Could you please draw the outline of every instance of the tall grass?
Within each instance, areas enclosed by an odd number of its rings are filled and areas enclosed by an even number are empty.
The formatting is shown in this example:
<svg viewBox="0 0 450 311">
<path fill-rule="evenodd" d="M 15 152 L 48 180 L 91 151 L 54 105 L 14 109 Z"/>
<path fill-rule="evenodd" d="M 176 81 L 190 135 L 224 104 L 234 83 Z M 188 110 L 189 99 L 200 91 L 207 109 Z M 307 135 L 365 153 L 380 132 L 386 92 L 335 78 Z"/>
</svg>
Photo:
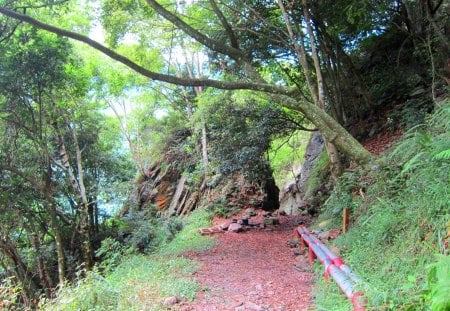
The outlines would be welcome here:
<svg viewBox="0 0 450 311">
<path fill-rule="evenodd" d="M 199 268 L 199 264 L 180 255 L 187 250 L 202 250 L 212 246 L 214 242 L 211 238 L 200 236 L 196 233 L 197 229 L 210 223 L 211 214 L 205 211 L 196 211 L 184 220 L 184 227 L 171 242 L 160 246 L 158 250 L 149 255 L 130 254 L 123 257 L 118 265 L 105 275 L 96 270 L 90 272 L 75 285 L 69 285 L 60 291 L 56 299 L 42 303 L 42 310 L 65 310 L 69 311 L 77 310 L 165 310 L 164 301 L 167 297 L 176 296 L 182 299 L 192 300 L 200 287 L 190 276 Z"/>
<path fill-rule="evenodd" d="M 383 167 L 374 171 L 368 171 L 344 175 L 340 181 L 336 190 L 324 206 L 323 218 L 332 217 L 339 219 L 340 206 L 353 209 L 353 223 L 349 232 L 335 240 L 335 244 L 348 264 L 365 280 L 364 291 L 371 310 L 450 310 L 450 297 L 442 292 L 450 288 L 450 269 L 441 268 L 450 262 L 447 256 L 435 257 L 444 251 L 442 239 L 446 236 L 447 225 L 450 220 L 450 158 L 445 155 L 450 152 L 450 104 L 447 100 L 433 115 L 429 116 L 427 124 L 415 128 L 408 132 L 400 143 L 382 159 Z M 316 296 L 317 310 L 351 310 L 352 308 L 343 295 L 336 292 L 336 286 L 328 287 L 323 281 L 319 281 Z M 365 197 L 352 194 L 358 188 L 366 189 Z"/>
</svg>

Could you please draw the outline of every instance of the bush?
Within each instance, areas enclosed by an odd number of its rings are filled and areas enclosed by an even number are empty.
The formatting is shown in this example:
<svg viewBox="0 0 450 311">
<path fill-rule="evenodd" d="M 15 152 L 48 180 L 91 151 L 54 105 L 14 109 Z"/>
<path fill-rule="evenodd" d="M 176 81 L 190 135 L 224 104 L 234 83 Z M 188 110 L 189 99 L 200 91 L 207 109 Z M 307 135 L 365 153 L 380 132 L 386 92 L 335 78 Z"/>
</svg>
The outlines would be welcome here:
<svg viewBox="0 0 450 311">
<path fill-rule="evenodd" d="M 200 267 L 197 263 L 177 255 L 192 249 L 206 249 L 212 245 L 212 238 L 198 235 L 197 229 L 210 224 L 211 213 L 204 211 L 196 211 L 184 220 L 184 228 L 169 242 L 165 241 L 150 255 L 136 254 L 126 255 L 127 250 L 116 241 L 112 239 L 105 240 L 100 253 L 111 266 L 118 264 L 114 269 L 105 270 L 105 276 L 97 270 L 90 272 L 75 285 L 68 285 L 59 292 L 57 298 L 51 301 L 42 301 L 40 307 L 44 310 L 72 311 L 73 310 L 160 310 L 164 308 L 163 303 L 166 297 L 175 296 L 191 301 L 200 287 L 190 276 Z M 167 223 L 168 228 L 175 231 L 180 228 L 180 222 Z"/>
</svg>

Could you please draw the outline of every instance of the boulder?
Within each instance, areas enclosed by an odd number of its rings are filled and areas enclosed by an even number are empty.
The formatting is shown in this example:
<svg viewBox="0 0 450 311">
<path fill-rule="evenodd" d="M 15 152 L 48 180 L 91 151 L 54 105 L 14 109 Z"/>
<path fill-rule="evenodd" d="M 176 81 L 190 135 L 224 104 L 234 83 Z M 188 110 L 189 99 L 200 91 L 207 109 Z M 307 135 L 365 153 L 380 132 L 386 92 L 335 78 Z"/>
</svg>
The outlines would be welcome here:
<svg viewBox="0 0 450 311">
<path fill-rule="evenodd" d="M 226 222 L 220 225 L 220 227 L 221 229 L 226 231 L 226 229 L 227 231 L 229 227 L 231 223 L 231 222 Z"/>
<path fill-rule="evenodd" d="M 246 210 L 246 214 L 248 217 L 252 217 L 257 215 L 257 214 L 254 208 L 249 208 Z"/>
<path fill-rule="evenodd" d="M 264 224 L 267 225 L 275 225 L 279 224 L 279 219 L 275 217 L 272 217 L 264 219 Z"/>
<path fill-rule="evenodd" d="M 231 232 L 236 232 L 234 233 L 242 232 L 243 230 L 243 229 L 242 225 L 241 225 L 237 223 L 231 223 L 228 228 L 228 231 Z"/>
</svg>

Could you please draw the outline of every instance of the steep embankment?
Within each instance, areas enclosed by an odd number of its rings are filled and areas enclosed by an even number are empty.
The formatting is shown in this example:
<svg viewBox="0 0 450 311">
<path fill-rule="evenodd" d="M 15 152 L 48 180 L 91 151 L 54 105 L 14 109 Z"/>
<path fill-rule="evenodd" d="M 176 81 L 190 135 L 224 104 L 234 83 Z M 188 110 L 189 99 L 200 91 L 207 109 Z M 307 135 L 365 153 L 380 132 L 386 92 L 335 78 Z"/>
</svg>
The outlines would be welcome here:
<svg viewBox="0 0 450 311">
<path fill-rule="evenodd" d="M 339 228 L 343 208 L 348 208 L 352 215 L 350 230 L 334 241 L 334 245 L 340 252 L 341 256 L 364 281 L 360 286 L 368 300 L 370 308 L 378 310 L 449 310 L 450 304 L 448 293 L 450 286 L 450 258 L 448 254 L 448 245 L 450 237 L 450 211 L 448 199 L 450 195 L 450 100 L 437 104 L 435 113 L 427 117 L 427 122 L 406 132 L 403 138 L 382 156 L 377 167 L 351 170 L 343 174 L 331 195 L 323 206 L 320 221 L 326 220 L 327 228 Z M 328 286 L 319 277 L 316 303 L 318 310 L 351 310 L 351 305 L 337 288 Z"/>
</svg>

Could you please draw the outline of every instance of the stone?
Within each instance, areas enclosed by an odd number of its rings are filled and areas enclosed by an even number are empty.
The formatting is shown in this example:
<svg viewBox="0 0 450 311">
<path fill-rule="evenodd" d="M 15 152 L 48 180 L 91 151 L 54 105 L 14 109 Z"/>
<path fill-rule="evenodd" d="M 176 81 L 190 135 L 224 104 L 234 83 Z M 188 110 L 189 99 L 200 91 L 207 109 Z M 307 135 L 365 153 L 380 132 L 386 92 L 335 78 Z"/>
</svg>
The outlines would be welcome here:
<svg viewBox="0 0 450 311">
<path fill-rule="evenodd" d="M 336 246 L 332 245 L 330 248 L 331 251 L 338 256 L 340 255 L 340 251 Z"/>
<path fill-rule="evenodd" d="M 172 306 L 180 302 L 180 298 L 176 296 L 172 296 L 167 298 L 166 298 L 164 302 L 164 305 L 167 306 Z"/>
<path fill-rule="evenodd" d="M 257 214 L 254 208 L 248 208 L 246 211 L 246 215 L 250 217 L 254 216 L 258 215 Z"/>
<path fill-rule="evenodd" d="M 231 232 L 236 232 L 234 233 L 242 232 L 243 230 L 243 229 L 242 225 L 241 225 L 237 223 L 231 223 L 228 228 L 228 231 Z"/>
<path fill-rule="evenodd" d="M 300 249 L 296 248 L 292 250 L 294 251 L 293 252 L 294 256 L 298 256 L 303 254 L 304 252 L 303 253 Z"/>
<path fill-rule="evenodd" d="M 268 217 L 272 216 L 272 213 L 268 211 L 263 211 L 262 214 L 263 217 Z"/>
<path fill-rule="evenodd" d="M 287 244 L 290 248 L 294 248 L 299 246 L 300 244 L 300 243 L 299 239 L 291 239 L 293 240 L 289 240 L 288 239 Z"/>
<path fill-rule="evenodd" d="M 227 231 L 229 227 L 231 223 L 232 222 L 227 222 L 220 225 L 220 227 L 221 229 L 226 231 L 226 229 Z"/>
<path fill-rule="evenodd" d="M 299 262 L 295 264 L 294 263 L 293 268 L 296 270 L 300 272 L 310 272 L 311 270 L 311 269 L 307 263 L 301 262 Z"/>
<path fill-rule="evenodd" d="M 318 227 L 321 229 L 326 228 L 332 221 L 332 219 L 328 219 L 328 220 L 323 221 L 318 224 Z"/>
<path fill-rule="evenodd" d="M 272 217 L 264 219 L 264 224 L 269 225 L 275 225 L 279 224 L 279 219 L 275 217 Z"/>
<path fill-rule="evenodd" d="M 245 216 L 243 218 L 242 216 L 241 223 L 243 225 L 247 225 L 245 226 L 249 225 L 249 218 Z"/>
<path fill-rule="evenodd" d="M 200 235 L 211 235 L 217 233 L 221 233 L 225 232 L 219 227 L 212 227 L 210 228 L 200 228 L 198 231 Z"/>
<path fill-rule="evenodd" d="M 318 234 L 318 238 L 323 241 L 327 241 L 329 240 L 331 236 L 331 232 L 329 231 L 326 231 L 322 232 Z"/>
</svg>

